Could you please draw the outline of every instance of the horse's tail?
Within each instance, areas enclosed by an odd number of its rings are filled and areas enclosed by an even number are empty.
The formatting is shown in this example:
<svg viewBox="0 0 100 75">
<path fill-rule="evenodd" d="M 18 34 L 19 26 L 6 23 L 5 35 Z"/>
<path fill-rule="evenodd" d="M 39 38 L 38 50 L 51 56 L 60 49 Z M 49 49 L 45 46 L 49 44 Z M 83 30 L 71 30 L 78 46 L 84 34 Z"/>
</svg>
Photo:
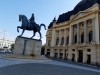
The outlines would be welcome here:
<svg viewBox="0 0 100 75">
<path fill-rule="evenodd" d="M 41 26 L 44 26 L 45 31 L 46 29 L 46 28 L 45 24 L 40 24 L 40 29 L 41 31 Z"/>
</svg>

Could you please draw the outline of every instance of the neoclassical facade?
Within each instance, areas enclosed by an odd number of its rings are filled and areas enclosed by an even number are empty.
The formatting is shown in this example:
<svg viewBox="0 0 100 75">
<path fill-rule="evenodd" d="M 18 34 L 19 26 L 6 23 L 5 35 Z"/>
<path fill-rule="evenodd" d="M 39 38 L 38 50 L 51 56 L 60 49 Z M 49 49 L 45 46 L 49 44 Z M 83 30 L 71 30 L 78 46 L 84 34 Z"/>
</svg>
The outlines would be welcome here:
<svg viewBox="0 0 100 75">
<path fill-rule="evenodd" d="M 79 2 L 72 11 L 67 11 L 69 12 L 59 15 L 59 16 L 58 20 L 53 20 L 48 27 L 48 30 L 46 34 L 46 40 L 45 55 L 49 57 L 60 59 L 69 60 L 82 63 L 95 64 L 100 64 L 100 1 L 98 0 L 83 0 Z"/>
</svg>

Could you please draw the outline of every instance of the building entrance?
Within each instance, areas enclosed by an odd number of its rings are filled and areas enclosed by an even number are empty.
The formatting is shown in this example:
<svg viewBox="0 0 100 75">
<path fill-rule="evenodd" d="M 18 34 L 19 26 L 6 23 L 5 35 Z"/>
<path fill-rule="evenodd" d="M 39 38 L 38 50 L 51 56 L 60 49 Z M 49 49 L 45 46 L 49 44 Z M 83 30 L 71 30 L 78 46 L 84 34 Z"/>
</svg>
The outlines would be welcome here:
<svg viewBox="0 0 100 75">
<path fill-rule="evenodd" d="M 72 54 L 72 61 L 75 61 L 75 54 Z"/>
<path fill-rule="evenodd" d="M 90 64 L 91 62 L 91 55 L 87 55 L 87 63 Z"/>
<path fill-rule="evenodd" d="M 55 52 L 55 56 L 53 57 L 58 58 L 58 53 Z"/>
<path fill-rule="evenodd" d="M 63 59 L 63 53 L 60 53 L 60 59 Z"/>
<path fill-rule="evenodd" d="M 83 50 L 79 50 L 78 53 L 78 62 L 82 63 L 83 61 Z"/>
<path fill-rule="evenodd" d="M 50 49 L 47 49 L 47 51 L 46 56 L 49 57 L 50 57 Z"/>
<path fill-rule="evenodd" d="M 49 57 L 50 57 L 50 52 L 47 52 L 46 56 Z"/>
<path fill-rule="evenodd" d="M 66 52 L 64 58 L 66 61 L 68 56 Z"/>
</svg>

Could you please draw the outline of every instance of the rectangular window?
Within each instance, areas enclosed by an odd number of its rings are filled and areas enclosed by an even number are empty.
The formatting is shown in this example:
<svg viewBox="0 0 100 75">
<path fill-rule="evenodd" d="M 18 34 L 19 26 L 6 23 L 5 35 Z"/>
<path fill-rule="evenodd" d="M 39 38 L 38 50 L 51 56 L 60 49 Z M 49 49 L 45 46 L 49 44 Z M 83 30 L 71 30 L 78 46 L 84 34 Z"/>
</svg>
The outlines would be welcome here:
<svg viewBox="0 0 100 75">
<path fill-rule="evenodd" d="M 87 49 L 87 52 L 91 52 L 91 49 Z"/>
<path fill-rule="evenodd" d="M 67 50 L 69 49 L 65 49 L 65 52 L 69 51 Z"/>
<path fill-rule="evenodd" d="M 72 51 L 75 51 L 75 49 L 72 49 Z"/>
</svg>

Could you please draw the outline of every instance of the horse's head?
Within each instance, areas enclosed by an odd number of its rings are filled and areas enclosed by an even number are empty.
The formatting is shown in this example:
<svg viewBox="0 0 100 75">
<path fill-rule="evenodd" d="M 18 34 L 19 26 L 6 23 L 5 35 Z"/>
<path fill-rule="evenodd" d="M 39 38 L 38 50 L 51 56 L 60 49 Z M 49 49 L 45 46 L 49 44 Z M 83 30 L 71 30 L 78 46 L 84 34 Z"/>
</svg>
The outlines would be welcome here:
<svg viewBox="0 0 100 75">
<path fill-rule="evenodd" d="M 27 17 L 24 15 L 19 15 L 19 21 L 23 22 L 22 23 L 22 25 L 21 23 L 22 27 L 27 27 L 28 23 Z"/>
<path fill-rule="evenodd" d="M 23 15 L 19 15 L 19 20 L 20 22 L 23 18 Z"/>
</svg>

